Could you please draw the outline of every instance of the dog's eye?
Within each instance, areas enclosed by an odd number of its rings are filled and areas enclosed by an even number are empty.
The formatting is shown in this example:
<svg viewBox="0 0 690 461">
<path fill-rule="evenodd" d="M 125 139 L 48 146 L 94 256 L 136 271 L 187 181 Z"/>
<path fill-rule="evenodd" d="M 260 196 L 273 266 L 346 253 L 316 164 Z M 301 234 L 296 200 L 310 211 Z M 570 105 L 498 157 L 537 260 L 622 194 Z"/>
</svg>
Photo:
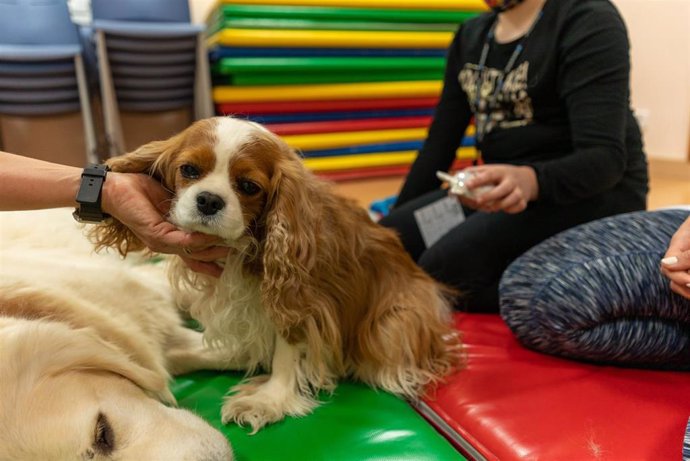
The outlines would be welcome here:
<svg viewBox="0 0 690 461">
<path fill-rule="evenodd" d="M 255 195 L 261 190 L 259 186 L 255 183 L 251 181 L 244 179 L 239 179 L 238 184 L 239 189 L 243 194 L 250 195 Z"/>
<path fill-rule="evenodd" d="M 99 413 L 94 432 L 94 439 L 93 444 L 94 450 L 103 455 L 108 455 L 114 451 L 115 445 L 115 435 L 111 425 L 107 418 L 104 414 Z"/>
<path fill-rule="evenodd" d="M 195 179 L 199 178 L 200 174 L 200 170 L 195 166 L 190 164 L 185 164 L 180 167 L 180 171 L 183 177 L 189 179 Z"/>
</svg>

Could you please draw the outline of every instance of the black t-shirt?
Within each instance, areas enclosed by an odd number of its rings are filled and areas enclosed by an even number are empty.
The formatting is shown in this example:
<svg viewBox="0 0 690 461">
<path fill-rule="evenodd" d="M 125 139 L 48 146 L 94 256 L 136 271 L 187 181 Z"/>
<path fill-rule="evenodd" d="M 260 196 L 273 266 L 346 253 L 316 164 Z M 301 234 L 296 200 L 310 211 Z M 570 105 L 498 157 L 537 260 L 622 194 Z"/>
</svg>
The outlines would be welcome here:
<svg viewBox="0 0 690 461">
<path fill-rule="evenodd" d="M 536 170 L 539 186 L 539 201 L 568 204 L 604 193 L 624 182 L 642 198 L 648 191 L 647 166 L 638 125 L 630 110 L 629 93 L 629 45 L 626 28 L 618 12 L 608 0 L 548 0 L 530 36 L 503 45 L 491 40 L 484 69 L 479 76 L 480 57 L 487 36 L 496 18 L 495 13 L 486 13 L 467 22 L 459 28 L 449 49 L 443 90 L 428 137 L 408 176 L 398 199 L 398 204 L 437 188 L 436 170 L 449 170 L 462 137 L 478 105 L 494 102 L 483 121 L 477 113 L 477 126 L 486 126 L 478 145 L 485 163 L 505 163 L 531 166 Z M 524 48 L 506 76 L 500 92 L 493 98 L 497 82 L 516 46 L 522 42 Z"/>
</svg>

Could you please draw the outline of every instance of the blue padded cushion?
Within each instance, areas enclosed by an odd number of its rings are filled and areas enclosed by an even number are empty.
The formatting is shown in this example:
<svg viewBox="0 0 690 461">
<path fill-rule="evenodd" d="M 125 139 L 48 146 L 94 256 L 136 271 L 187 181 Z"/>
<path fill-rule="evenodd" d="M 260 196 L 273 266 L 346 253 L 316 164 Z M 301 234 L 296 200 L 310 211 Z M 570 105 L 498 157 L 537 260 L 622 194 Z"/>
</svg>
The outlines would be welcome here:
<svg viewBox="0 0 690 461">
<path fill-rule="evenodd" d="M 659 267 L 672 235 L 689 214 L 687 210 L 676 209 L 651 212 L 635 212 L 602 219 L 567 230 L 535 246 L 513 262 L 504 273 L 500 285 L 501 315 L 519 340 L 527 347 L 544 353 L 592 362 L 626 366 L 668 369 L 690 370 L 690 301 L 669 290 L 669 282 L 660 272 Z"/>
</svg>

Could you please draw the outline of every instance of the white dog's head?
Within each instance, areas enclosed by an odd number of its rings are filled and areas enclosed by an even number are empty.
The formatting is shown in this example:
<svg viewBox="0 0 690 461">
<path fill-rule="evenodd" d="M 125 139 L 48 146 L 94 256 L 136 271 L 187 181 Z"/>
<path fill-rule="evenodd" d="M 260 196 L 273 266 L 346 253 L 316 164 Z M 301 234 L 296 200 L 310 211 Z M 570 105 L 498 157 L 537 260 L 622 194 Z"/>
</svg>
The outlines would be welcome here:
<svg viewBox="0 0 690 461">
<path fill-rule="evenodd" d="M 117 347 L 102 340 L 90 328 L 74 329 L 60 322 L 0 317 L 0 460 L 231 460 L 231 450 L 225 438 L 200 418 L 188 411 L 169 407 L 158 401 L 173 399 L 167 390 L 165 377 L 140 366 Z"/>
</svg>

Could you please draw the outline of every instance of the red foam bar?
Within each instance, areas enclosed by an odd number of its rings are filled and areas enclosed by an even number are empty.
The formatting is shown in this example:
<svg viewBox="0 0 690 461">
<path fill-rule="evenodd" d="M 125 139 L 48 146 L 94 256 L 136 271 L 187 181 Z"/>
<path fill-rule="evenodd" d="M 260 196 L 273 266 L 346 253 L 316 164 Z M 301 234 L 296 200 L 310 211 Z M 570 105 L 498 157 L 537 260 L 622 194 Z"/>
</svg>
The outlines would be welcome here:
<svg viewBox="0 0 690 461">
<path fill-rule="evenodd" d="M 474 314 L 456 314 L 456 327 L 462 332 L 467 354 L 467 365 L 438 389 L 434 395 L 424 399 L 418 407 L 461 451 L 473 458 L 501 461 L 540 460 L 655 460 L 680 459 L 686 423 L 690 414 L 690 373 L 629 369 L 583 363 L 533 352 L 521 346 L 498 315 Z"/>
<path fill-rule="evenodd" d="M 341 170 L 329 172 L 317 172 L 317 176 L 333 181 L 343 181 L 365 179 L 380 177 L 405 176 L 409 171 L 409 166 L 404 165 L 402 166 L 395 166 L 375 167 L 347 170 Z"/>
<path fill-rule="evenodd" d="M 375 109 L 408 109 L 431 108 L 436 106 L 438 98 L 434 97 L 425 97 L 423 98 L 395 98 L 373 99 L 327 100 L 301 101 L 286 101 L 243 103 L 224 103 L 216 105 L 218 113 L 229 114 L 244 114 L 248 115 L 259 114 L 274 114 L 308 112 L 324 112 Z"/>
<path fill-rule="evenodd" d="M 410 167 L 409 165 L 395 165 L 391 166 L 386 166 L 330 171 L 322 171 L 316 172 L 316 175 L 322 178 L 337 182 L 338 181 L 345 181 L 367 179 L 381 177 L 404 176 L 408 174 Z M 464 159 L 456 159 L 451 169 L 453 170 L 466 168 L 472 165 L 472 161 Z"/>
<path fill-rule="evenodd" d="M 387 129 L 427 127 L 431 122 L 432 116 L 422 116 L 420 117 L 398 117 L 374 119 L 348 120 L 313 122 L 283 123 L 279 124 L 271 124 L 265 125 L 268 129 L 279 135 L 290 135 L 358 131 Z"/>
</svg>

